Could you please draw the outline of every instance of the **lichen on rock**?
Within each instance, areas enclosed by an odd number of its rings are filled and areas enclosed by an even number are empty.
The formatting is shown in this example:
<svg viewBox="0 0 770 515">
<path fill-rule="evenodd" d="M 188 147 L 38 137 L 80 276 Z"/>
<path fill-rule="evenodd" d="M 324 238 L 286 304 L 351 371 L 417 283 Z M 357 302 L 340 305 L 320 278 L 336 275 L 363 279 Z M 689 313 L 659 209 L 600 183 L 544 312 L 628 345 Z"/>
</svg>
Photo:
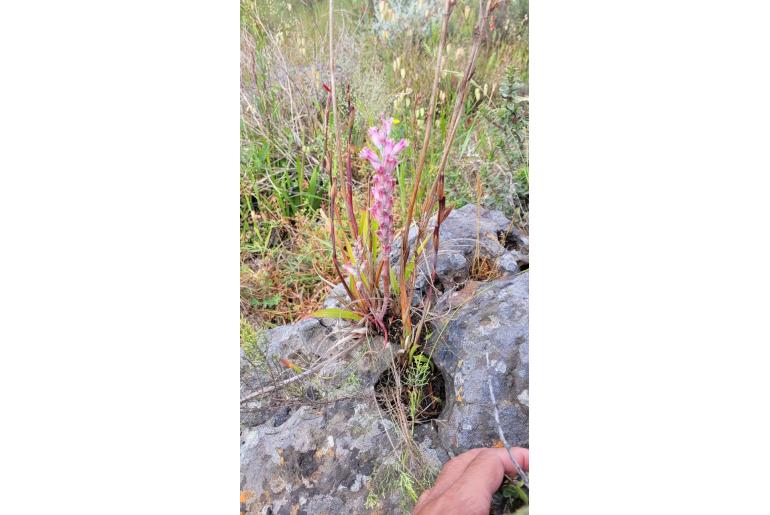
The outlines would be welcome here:
<svg viewBox="0 0 770 515">
<path fill-rule="evenodd" d="M 400 484 L 414 479 L 403 477 L 403 448 L 399 446 L 399 427 L 376 403 L 373 386 L 394 355 L 393 346 L 385 348 L 380 337 L 326 365 L 311 380 L 292 383 L 275 396 L 259 397 L 242 404 L 241 431 L 241 490 L 254 493 L 242 498 L 242 510 L 248 514 L 398 513 L 410 510 L 413 500 Z M 447 399 L 438 420 L 415 426 L 412 437 L 425 473 L 418 480 L 432 477 L 450 457 L 475 447 L 496 445 L 498 436 L 487 383 L 492 382 L 504 431 L 510 444 L 528 446 L 528 276 L 527 237 L 515 231 L 501 213 L 469 206 L 453 211 L 442 225 L 437 270 L 441 290 L 432 310 L 429 337 L 424 348 L 444 375 Z M 266 332 L 268 361 L 276 366 L 283 357 L 305 368 L 338 347 L 339 340 L 349 325 L 327 320 L 305 320 Z M 254 369 L 242 358 L 242 397 L 277 380 Z M 498 278 L 487 281 L 475 281 L 470 270 L 473 257 L 478 253 L 498 264 Z M 341 289 L 327 299 L 327 306 L 344 306 Z M 297 372 L 277 367 L 275 372 L 282 380 Z M 428 283 L 423 280 L 419 286 L 423 295 Z"/>
</svg>

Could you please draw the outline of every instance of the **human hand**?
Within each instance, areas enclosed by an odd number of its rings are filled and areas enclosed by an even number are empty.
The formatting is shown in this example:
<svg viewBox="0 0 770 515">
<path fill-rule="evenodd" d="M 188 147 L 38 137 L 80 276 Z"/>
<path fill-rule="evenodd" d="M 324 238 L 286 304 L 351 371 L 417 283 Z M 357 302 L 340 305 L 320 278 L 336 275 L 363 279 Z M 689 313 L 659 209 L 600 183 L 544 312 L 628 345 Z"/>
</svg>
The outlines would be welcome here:
<svg viewBox="0 0 770 515">
<path fill-rule="evenodd" d="M 489 515 L 492 496 L 502 483 L 505 473 L 514 478 L 517 470 L 505 448 L 477 448 L 466 452 L 452 459 L 445 464 L 434 486 L 422 494 L 414 510 L 412 515 Z M 528 471 L 529 450 L 522 448 L 510 448 L 511 453 L 524 471 Z"/>
</svg>

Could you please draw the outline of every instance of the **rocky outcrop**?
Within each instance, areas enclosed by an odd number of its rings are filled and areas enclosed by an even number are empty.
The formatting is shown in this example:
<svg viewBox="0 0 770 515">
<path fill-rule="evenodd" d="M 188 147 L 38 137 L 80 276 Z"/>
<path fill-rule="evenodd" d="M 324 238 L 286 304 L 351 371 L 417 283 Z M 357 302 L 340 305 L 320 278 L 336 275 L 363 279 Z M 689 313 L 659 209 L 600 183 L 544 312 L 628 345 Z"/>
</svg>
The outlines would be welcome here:
<svg viewBox="0 0 770 515">
<path fill-rule="evenodd" d="M 528 269 L 528 237 L 518 229 L 500 212 L 469 204 L 461 208 L 453 210 L 441 225 L 439 247 L 439 251 L 436 260 L 436 272 L 437 288 L 442 292 L 462 285 L 474 275 L 472 266 L 474 259 L 486 260 L 502 274 L 509 275 Z M 427 234 L 429 239 L 415 284 L 415 304 L 419 301 L 426 292 L 433 260 L 433 250 L 432 235 L 435 222 L 435 216 L 429 224 Z M 398 268 L 401 245 L 401 239 L 397 237 L 391 255 L 391 266 Z M 408 238 L 412 255 L 416 246 L 417 228 L 413 226 Z"/>
<path fill-rule="evenodd" d="M 395 350 L 384 346 L 381 338 L 375 338 L 329 364 L 307 379 L 276 390 L 280 395 L 261 396 L 242 404 L 241 457 L 241 483 L 242 511 L 249 514 L 398 513 L 410 510 L 412 502 L 399 474 L 403 456 L 396 424 L 379 407 L 374 395 L 374 384 L 388 366 Z M 528 281 L 526 236 L 511 230 L 509 221 L 500 213 L 467 206 L 452 213 L 442 225 L 437 277 L 441 284 L 441 293 L 433 310 L 430 337 L 424 348 L 444 375 L 446 401 L 439 419 L 415 427 L 414 439 L 427 469 L 435 473 L 448 458 L 472 448 L 500 444 L 488 387 L 491 380 L 505 437 L 511 445 L 528 445 Z M 306 320 L 266 332 L 263 352 L 265 368 L 257 370 L 246 356 L 241 356 L 242 397 L 296 374 L 279 364 L 286 359 L 304 370 L 345 346 L 346 327 L 327 320 Z M 484 282 L 475 280 L 470 269 L 476 250 L 496 264 L 499 278 Z M 338 307 L 343 302 L 333 294 L 325 305 Z"/>
<path fill-rule="evenodd" d="M 311 515 L 353 513 L 372 513 L 367 507 L 368 487 L 376 468 L 381 465 L 389 445 L 388 432 L 394 429 L 394 423 L 380 415 L 373 397 L 358 399 L 343 399 L 325 406 L 302 405 L 287 416 L 280 411 L 269 423 L 243 431 L 241 438 L 241 491 L 245 493 L 245 509 L 247 513 L 272 513 L 276 515 L 304 514 Z M 371 508 L 379 507 L 382 513 L 396 513 L 400 501 L 396 496 L 369 502 Z"/>
<path fill-rule="evenodd" d="M 471 281 L 461 290 L 445 295 L 437 305 L 437 312 L 447 314 L 434 321 L 434 333 L 441 335 L 434 344 L 433 359 L 442 371 L 447 383 L 447 403 L 438 426 L 438 434 L 442 445 L 456 453 L 476 447 L 499 445 L 500 437 L 493 413 L 495 407 L 489 394 L 489 380 L 492 385 L 502 426 L 508 443 L 513 446 L 528 446 L 528 365 L 529 361 L 528 318 L 528 271 L 517 276 L 484 283 Z"/>
<path fill-rule="evenodd" d="M 374 393 L 374 384 L 393 358 L 393 347 L 384 348 L 382 338 L 376 338 L 364 349 L 334 363 L 320 375 L 322 379 L 304 384 L 278 402 L 268 396 L 242 404 L 241 457 L 241 495 L 243 512 L 251 514 L 264 513 L 280 514 L 399 513 L 409 509 L 410 498 L 393 486 L 399 475 L 400 452 L 396 452 L 400 437 L 395 424 L 378 406 Z M 306 323 L 283 327 L 270 335 L 281 338 L 270 343 L 279 356 L 302 351 L 294 346 L 304 337 L 312 336 L 317 340 L 302 340 L 310 355 L 323 344 L 325 333 Z M 448 458 L 446 452 L 434 447 L 438 437 L 431 428 L 414 436 L 422 448 L 421 453 L 428 467 L 436 472 Z"/>
</svg>

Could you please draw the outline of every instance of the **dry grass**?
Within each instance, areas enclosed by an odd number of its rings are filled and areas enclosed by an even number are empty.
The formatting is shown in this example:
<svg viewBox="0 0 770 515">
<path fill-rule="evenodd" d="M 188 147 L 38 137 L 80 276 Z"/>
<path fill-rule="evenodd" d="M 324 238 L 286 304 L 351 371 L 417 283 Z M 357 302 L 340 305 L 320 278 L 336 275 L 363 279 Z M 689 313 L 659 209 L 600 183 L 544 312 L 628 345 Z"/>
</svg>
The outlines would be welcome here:
<svg viewBox="0 0 770 515">
<path fill-rule="evenodd" d="M 334 270 L 331 264 L 326 226 L 305 216 L 296 216 L 292 223 L 288 222 L 277 230 L 275 240 L 262 255 L 249 252 L 242 252 L 241 275 L 241 312 L 247 320 L 257 326 L 270 326 L 288 323 L 308 315 L 319 308 L 327 295 L 334 277 Z"/>
<path fill-rule="evenodd" d="M 342 93 L 349 87 L 355 112 L 351 143 L 357 152 L 364 143 L 366 130 L 383 112 L 400 119 L 393 137 L 411 140 L 397 174 L 396 224 L 433 213 L 437 202 L 424 202 L 445 189 L 447 208 L 472 201 L 517 215 L 517 225 L 526 227 L 526 205 L 520 194 L 522 173 L 526 174 L 526 126 L 508 127 L 507 100 L 500 95 L 501 84 L 512 71 L 526 82 L 528 62 L 526 0 L 500 2 L 488 18 L 485 42 L 474 46 L 474 31 L 479 15 L 478 2 L 457 0 L 447 34 L 446 57 L 438 68 L 433 136 L 418 167 L 420 144 L 430 122 L 436 55 L 440 37 L 443 0 L 422 0 L 431 16 L 394 13 L 397 2 L 377 3 L 335 0 L 333 17 L 334 81 L 340 120 L 349 119 Z M 241 4 L 241 141 L 241 280 L 242 344 L 256 341 L 263 328 L 294 321 L 318 310 L 333 283 L 338 282 L 331 258 L 328 219 L 328 177 L 323 173 L 324 83 L 330 84 L 329 62 L 328 3 L 307 1 L 245 0 Z M 410 498 L 429 485 L 433 473 L 423 462 L 412 437 L 417 411 L 410 416 L 402 401 L 411 384 L 401 384 L 394 367 L 395 385 L 385 397 L 399 433 L 391 449 L 399 458 L 391 486 L 400 487 Z M 289 370 L 272 370 L 262 387 L 271 395 L 303 385 L 310 375 L 295 380 Z M 369 187 L 369 170 L 356 160 L 353 164 L 353 198 L 357 210 L 366 209 Z M 473 280 L 483 281 L 500 275 L 494 262 L 477 254 L 470 269 Z M 334 135 L 345 130 L 331 125 L 329 131 L 332 155 L 344 153 Z M 420 330 L 428 330 L 425 309 L 411 336 L 418 340 Z M 409 194 L 417 183 L 414 218 L 408 215 Z M 464 77 L 468 62 L 475 59 L 476 69 L 471 77 Z M 408 379 L 415 361 L 405 359 L 399 364 L 406 367 Z M 324 366 L 322 362 L 307 365 L 304 373 Z M 431 192 L 441 169 L 441 186 Z M 414 171 L 423 170 L 418 180 Z"/>
<path fill-rule="evenodd" d="M 317 309 L 333 280 L 327 229 L 321 212 L 327 210 L 327 177 L 317 177 L 319 202 L 314 206 L 304 194 L 322 163 L 324 81 L 328 84 L 328 2 L 286 2 L 274 0 L 244 0 L 241 5 L 241 85 L 243 162 L 241 186 L 242 216 L 242 313 L 251 324 L 267 326 L 290 322 Z M 366 129 L 384 111 L 400 119 L 397 136 L 415 142 L 404 152 L 404 165 L 400 167 L 396 222 L 405 219 L 408 198 L 402 203 L 403 193 L 411 190 L 420 144 L 428 117 L 436 50 L 440 34 L 441 16 L 432 15 L 430 23 L 406 16 L 370 12 L 372 4 L 343 0 L 335 0 L 334 21 L 335 74 L 337 90 L 342 92 L 348 83 L 356 113 L 352 141 L 357 150 L 364 142 Z M 510 68 L 526 79 L 528 60 L 526 2 L 502 2 L 490 17 L 488 39 L 479 49 L 476 72 L 470 81 L 468 96 L 462 107 L 463 119 L 447 160 L 446 180 L 447 206 L 476 201 L 474 187 L 478 175 L 485 186 L 481 202 L 487 207 L 503 208 L 525 225 L 526 209 L 516 193 L 518 172 L 500 157 L 507 143 L 496 136 L 484 114 L 503 106 L 499 88 Z M 462 74 L 472 49 L 473 29 L 478 17 L 478 3 L 458 0 L 450 25 L 446 53 L 439 80 L 434 135 L 428 151 L 414 216 L 419 218 L 424 194 L 435 178 Z M 358 209 L 366 205 L 369 173 L 357 160 L 353 163 L 354 201 Z M 277 190 L 284 188 L 287 196 L 298 201 L 297 209 L 283 210 Z M 266 151 L 270 160 L 257 163 L 251 156 Z M 434 11 L 442 9 L 443 1 L 424 0 Z M 476 267 L 481 277 L 491 273 L 481 262 Z M 340 119 L 346 118 L 345 104 L 340 102 Z M 387 11 L 396 3 L 386 1 Z"/>
</svg>

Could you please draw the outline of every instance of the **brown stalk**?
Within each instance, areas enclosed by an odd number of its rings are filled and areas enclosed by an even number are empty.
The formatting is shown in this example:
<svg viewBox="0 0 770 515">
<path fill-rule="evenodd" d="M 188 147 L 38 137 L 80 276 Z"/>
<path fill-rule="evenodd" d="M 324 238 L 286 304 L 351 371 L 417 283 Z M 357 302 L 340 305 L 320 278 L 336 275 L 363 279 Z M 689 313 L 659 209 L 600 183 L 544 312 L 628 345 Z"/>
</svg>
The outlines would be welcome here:
<svg viewBox="0 0 770 515">
<path fill-rule="evenodd" d="M 329 103 L 327 98 L 325 118 L 324 153 L 327 161 L 329 170 L 331 199 L 330 212 L 332 256 L 335 269 L 351 301 L 356 303 L 356 297 L 354 297 L 340 269 L 336 251 L 334 212 L 336 208 L 336 196 L 337 186 L 333 176 L 332 152 L 327 152 L 329 115 Z M 335 135 L 335 141 L 338 159 L 337 158 L 338 168 L 342 161 L 342 155 L 340 131 L 337 114 L 336 91 L 334 68 L 333 25 L 333 0 L 329 0 L 329 19 L 328 23 L 329 37 L 329 55 L 330 87 L 329 95 L 331 102 L 334 117 Z M 376 317 L 370 316 L 373 309 L 371 301 L 365 294 L 361 298 L 370 314 L 366 318 L 370 320 Z M 380 329 L 384 330 L 383 324 L 376 320 L 372 320 Z M 351 189 L 349 209 L 352 207 L 352 191 Z M 349 151 L 348 147 L 348 171 L 350 171 Z M 342 176 L 341 169 L 338 175 Z M 352 119 L 350 129 L 352 132 Z"/>
<path fill-rule="evenodd" d="M 328 148 L 329 113 L 332 94 L 331 90 L 327 90 L 327 97 L 324 112 L 324 133 L 323 166 L 328 173 L 329 179 L 330 196 L 329 209 L 330 231 L 330 241 L 332 249 L 332 259 L 334 267 L 340 281 L 343 285 L 350 300 L 354 302 L 356 298 L 351 291 L 340 268 L 337 253 L 335 222 L 336 196 L 336 188 L 333 171 L 332 160 L 332 155 Z"/>
<path fill-rule="evenodd" d="M 330 83 L 332 106 L 332 110 L 334 122 L 335 138 L 335 148 L 337 155 L 338 170 L 343 161 L 342 156 L 340 129 L 338 121 L 338 117 L 335 73 L 333 39 L 333 0 L 329 0 L 329 19 L 328 23 L 329 37 L 329 61 Z"/>
<path fill-rule="evenodd" d="M 330 180 L 330 204 L 329 208 L 330 228 L 330 237 L 332 248 L 332 260 L 338 276 L 352 302 L 356 302 L 357 298 L 352 293 L 341 271 L 337 257 L 335 223 L 334 215 L 336 207 L 336 198 L 337 186 L 334 178 L 332 153 L 328 151 L 329 102 L 330 98 L 334 117 L 336 150 L 338 154 L 337 164 L 342 162 L 339 127 L 337 115 L 335 78 L 334 71 L 333 26 L 333 0 L 329 0 L 329 19 L 328 23 L 329 35 L 329 57 L 330 83 L 325 111 L 324 124 L 324 153 Z M 361 297 L 367 308 L 371 312 L 371 302 L 365 295 Z M 350 167 L 349 154 L 348 156 L 348 167 Z M 351 203 L 349 207 L 352 207 L 352 191 L 351 194 Z"/>
<path fill-rule="evenodd" d="M 251 393 L 241 398 L 240 403 L 242 404 L 260 396 L 282 387 L 297 381 L 318 371 L 333 361 L 349 352 L 361 343 L 361 340 L 358 340 L 350 346 L 344 349 L 335 355 L 321 362 L 297 375 L 291 377 L 280 382 L 263 388 L 257 391 Z"/>
<path fill-rule="evenodd" d="M 348 134 L 346 150 L 346 201 L 348 216 L 354 242 L 354 246 L 358 241 L 359 235 L 357 222 L 354 211 L 353 201 L 351 152 L 352 146 L 352 131 L 354 122 L 355 108 L 351 103 L 350 94 L 350 86 L 348 83 L 346 94 L 349 113 L 348 130 Z"/>
<path fill-rule="evenodd" d="M 286 61 L 278 43 L 272 35 L 267 29 L 258 15 L 254 17 L 269 40 L 274 49 L 274 53 L 279 57 L 288 85 L 285 89 L 281 83 L 281 87 L 288 93 L 289 103 L 291 115 L 291 126 L 295 144 L 301 147 L 301 140 L 297 126 L 297 120 L 299 117 L 295 112 L 294 102 L 292 92 L 293 87 L 295 87 L 288 69 Z"/>
<path fill-rule="evenodd" d="M 440 241 L 440 225 L 449 213 L 445 207 L 444 184 L 444 174 L 447 161 L 460 119 L 469 88 L 470 81 L 475 71 L 479 50 L 485 31 L 489 14 L 498 4 L 492 0 L 486 0 L 486 7 L 484 7 L 484 0 L 481 0 L 479 5 L 481 17 L 474 34 L 474 42 L 469 60 L 463 78 L 457 88 L 458 95 L 455 102 L 448 135 L 444 143 L 444 148 L 438 170 L 438 176 L 423 204 L 423 213 L 430 213 L 437 198 L 439 205 L 435 227 L 433 233 L 433 264 L 431 274 L 431 283 L 435 282 L 437 254 Z M 422 238 L 426 230 L 428 218 L 424 217 L 418 227 L 418 242 Z"/>
<path fill-rule="evenodd" d="M 440 79 L 440 75 L 443 53 L 446 43 L 449 21 L 456 0 L 446 0 L 445 9 L 437 54 L 436 64 L 434 72 L 434 78 L 431 93 L 429 113 L 422 145 L 419 156 L 412 190 L 405 220 L 403 225 L 401 250 L 402 254 L 399 282 L 401 301 L 402 320 L 405 328 L 405 332 L 411 328 L 411 322 L 408 312 L 411 303 L 407 295 L 405 274 L 410 251 L 408 237 L 417 197 L 421 181 L 421 177 L 434 124 L 436 100 Z M 418 238 L 417 246 L 420 240 Z"/>
<path fill-rule="evenodd" d="M 328 92 L 325 122 L 324 152 L 327 157 L 328 168 L 330 180 L 330 194 L 331 198 L 330 209 L 331 233 L 331 240 L 334 266 L 352 302 L 354 298 L 341 272 L 337 258 L 336 247 L 334 212 L 336 208 L 336 193 L 337 187 L 333 171 L 333 158 L 330 151 L 327 155 L 329 117 L 328 116 L 328 99 L 330 96 L 334 119 L 335 139 L 335 149 L 338 153 L 338 166 L 342 161 L 339 151 L 340 142 L 338 120 L 337 115 L 336 92 L 334 69 L 333 30 L 333 0 L 329 0 L 329 17 L 328 21 L 329 41 L 329 53 L 330 91 Z"/>
<path fill-rule="evenodd" d="M 332 249 L 332 259 L 335 270 L 351 301 L 355 299 L 344 277 L 340 268 L 337 253 L 335 222 L 336 188 L 332 167 L 332 156 L 328 149 L 328 137 L 329 107 L 330 105 L 329 98 L 332 94 L 328 92 L 324 115 L 324 165 L 328 172 L 330 184 L 330 198 L 329 209 L 330 231 L 330 241 Z"/>
</svg>

